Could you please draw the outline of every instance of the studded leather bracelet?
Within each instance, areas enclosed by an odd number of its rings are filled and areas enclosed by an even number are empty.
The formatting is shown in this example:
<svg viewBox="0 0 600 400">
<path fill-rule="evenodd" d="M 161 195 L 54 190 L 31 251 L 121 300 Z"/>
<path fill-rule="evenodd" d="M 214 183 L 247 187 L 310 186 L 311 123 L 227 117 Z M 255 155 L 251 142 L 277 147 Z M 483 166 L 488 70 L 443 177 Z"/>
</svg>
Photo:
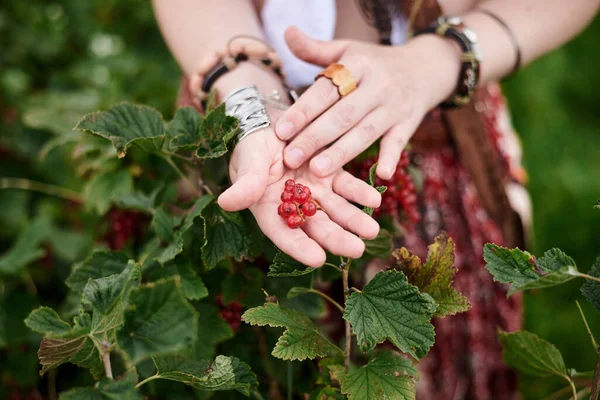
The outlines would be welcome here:
<svg viewBox="0 0 600 400">
<path fill-rule="evenodd" d="M 456 89 L 452 96 L 440 105 L 442 108 L 452 108 L 464 105 L 470 101 L 479 81 L 480 71 L 480 64 L 482 57 L 478 44 L 476 35 L 471 29 L 467 28 L 460 17 L 448 16 L 442 16 L 433 24 L 429 27 L 421 31 L 415 33 L 415 35 L 428 34 L 436 34 L 454 40 L 460 47 L 462 52 L 460 73 Z"/>
</svg>

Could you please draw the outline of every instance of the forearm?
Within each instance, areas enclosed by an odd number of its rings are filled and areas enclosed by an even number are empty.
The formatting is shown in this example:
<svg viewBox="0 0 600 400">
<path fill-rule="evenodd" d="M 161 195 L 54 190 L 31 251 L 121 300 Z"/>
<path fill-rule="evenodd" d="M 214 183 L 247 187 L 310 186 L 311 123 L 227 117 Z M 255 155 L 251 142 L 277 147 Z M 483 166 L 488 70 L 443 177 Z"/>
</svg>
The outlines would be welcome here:
<svg viewBox="0 0 600 400">
<path fill-rule="evenodd" d="M 229 39 L 237 35 L 247 35 L 263 39 L 262 29 L 251 0 L 153 0 L 153 6 L 160 29 L 170 50 L 186 76 L 190 76 L 198 72 L 204 59 L 212 53 L 225 51 Z M 274 75 L 259 67 L 248 63 L 241 63 L 237 68 L 218 79 L 214 86 L 221 99 L 234 89 L 249 84 L 256 84 L 260 90 L 266 93 L 276 89 L 281 90 L 281 84 Z"/>
<path fill-rule="evenodd" d="M 521 49 L 521 65 L 524 66 L 564 44 L 575 36 L 586 27 L 596 14 L 600 5 L 600 0 L 489 0 L 481 3 L 464 16 L 465 23 L 477 33 L 484 58 L 481 70 L 481 82 L 499 80 L 511 72 L 516 60 L 516 52 L 504 27 L 488 15 L 482 14 L 478 9 L 488 10 L 500 18 L 510 27 Z"/>
</svg>

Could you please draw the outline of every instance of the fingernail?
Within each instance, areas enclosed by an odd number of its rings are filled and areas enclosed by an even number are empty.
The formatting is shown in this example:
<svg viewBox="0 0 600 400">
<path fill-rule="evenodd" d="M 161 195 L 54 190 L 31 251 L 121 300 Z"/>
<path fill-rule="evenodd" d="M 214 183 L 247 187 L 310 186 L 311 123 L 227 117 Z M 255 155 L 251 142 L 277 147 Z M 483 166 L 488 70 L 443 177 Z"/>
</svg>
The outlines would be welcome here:
<svg viewBox="0 0 600 400">
<path fill-rule="evenodd" d="M 304 158 L 304 154 L 302 150 L 296 147 L 291 147 L 285 154 L 285 160 L 288 165 L 293 168 L 297 167 L 303 162 Z"/>
<path fill-rule="evenodd" d="M 325 156 L 319 156 L 314 159 L 314 166 L 321 172 L 326 172 L 331 168 L 332 162 L 330 158 Z"/>
<path fill-rule="evenodd" d="M 285 140 L 291 137 L 293 134 L 294 127 L 293 124 L 287 121 L 279 121 L 276 128 L 277 134 L 281 139 Z"/>
<path fill-rule="evenodd" d="M 392 173 L 388 167 L 379 166 L 379 176 L 384 179 L 390 179 L 392 175 Z"/>
</svg>

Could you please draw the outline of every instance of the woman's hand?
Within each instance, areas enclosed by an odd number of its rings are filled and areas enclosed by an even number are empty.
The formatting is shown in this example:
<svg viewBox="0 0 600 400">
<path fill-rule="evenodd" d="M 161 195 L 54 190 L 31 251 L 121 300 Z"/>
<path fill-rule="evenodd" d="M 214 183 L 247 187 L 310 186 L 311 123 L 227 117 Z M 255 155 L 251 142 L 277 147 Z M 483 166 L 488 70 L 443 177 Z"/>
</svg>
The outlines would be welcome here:
<svg viewBox="0 0 600 400">
<path fill-rule="evenodd" d="M 325 67 L 333 63 L 343 64 L 358 82 L 358 88 L 340 100 L 337 88 L 329 79 L 320 78 L 285 112 L 276 125 L 276 133 L 281 140 L 293 139 L 284 152 L 285 164 L 291 168 L 298 168 L 310 159 L 310 170 L 317 176 L 324 177 L 339 169 L 358 155 L 383 135 L 381 142 L 377 175 L 384 180 L 392 177 L 403 149 L 426 113 L 450 95 L 454 89 L 460 66 L 460 50 L 449 40 L 432 35 L 419 36 L 402 46 L 392 47 L 353 41 L 336 40 L 329 42 L 318 41 L 310 38 L 296 28 L 289 28 L 286 34 L 287 43 L 294 54 L 305 61 Z M 334 142 L 331 146 L 319 153 L 323 148 Z"/>
<path fill-rule="evenodd" d="M 323 265 L 326 257 L 324 249 L 338 255 L 354 258 L 360 257 L 364 251 L 364 243 L 358 236 L 369 239 L 375 238 L 379 230 L 377 222 L 348 201 L 371 207 L 379 207 L 382 196 L 373 188 L 342 169 L 324 178 L 314 175 L 307 166 L 292 170 L 284 165 L 282 153 L 286 143 L 277 138 L 272 128 L 267 128 L 252 134 L 240 142 L 234 150 L 230 164 L 230 175 L 233 185 L 218 198 L 219 206 L 228 211 L 236 211 L 249 208 L 261 229 L 282 251 L 306 265 L 316 267 Z M 292 179 L 310 188 L 312 195 L 327 212 L 319 211 L 312 217 L 308 218 L 300 229 L 290 229 L 278 214 L 277 209 L 281 202 L 280 198 L 286 179 Z"/>
</svg>

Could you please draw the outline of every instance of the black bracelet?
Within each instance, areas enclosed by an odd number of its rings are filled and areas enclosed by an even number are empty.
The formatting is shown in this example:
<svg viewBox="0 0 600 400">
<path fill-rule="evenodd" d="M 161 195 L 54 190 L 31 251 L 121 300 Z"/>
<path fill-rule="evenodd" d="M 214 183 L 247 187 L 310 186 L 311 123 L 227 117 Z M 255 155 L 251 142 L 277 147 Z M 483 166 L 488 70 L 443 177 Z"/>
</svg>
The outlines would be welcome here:
<svg viewBox="0 0 600 400">
<path fill-rule="evenodd" d="M 511 42 L 515 50 L 516 56 L 514 67 L 509 75 L 512 75 L 520 69 L 522 60 L 522 54 L 521 49 L 519 43 L 510 27 L 499 17 L 495 14 L 490 11 L 483 9 L 477 9 L 481 13 L 487 15 L 499 23 L 505 30 L 507 32 Z"/>
<path fill-rule="evenodd" d="M 467 104 L 471 99 L 472 95 L 476 88 L 479 81 L 480 71 L 480 64 L 482 57 L 478 47 L 477 38 L 474 32 L 466 27 L 460 18 L 443 16 L 439 18 L 436 22 L 429 27 L 416 33 L 416 35 L 433 33 L 454 40 L 460 46 L 462 53 L 461 61 L 462 61 L 459 77 L 456 89 L 453 95 L 446 101 L 439 105 L 444 108 L 453 108 Z"/>
</svg>

